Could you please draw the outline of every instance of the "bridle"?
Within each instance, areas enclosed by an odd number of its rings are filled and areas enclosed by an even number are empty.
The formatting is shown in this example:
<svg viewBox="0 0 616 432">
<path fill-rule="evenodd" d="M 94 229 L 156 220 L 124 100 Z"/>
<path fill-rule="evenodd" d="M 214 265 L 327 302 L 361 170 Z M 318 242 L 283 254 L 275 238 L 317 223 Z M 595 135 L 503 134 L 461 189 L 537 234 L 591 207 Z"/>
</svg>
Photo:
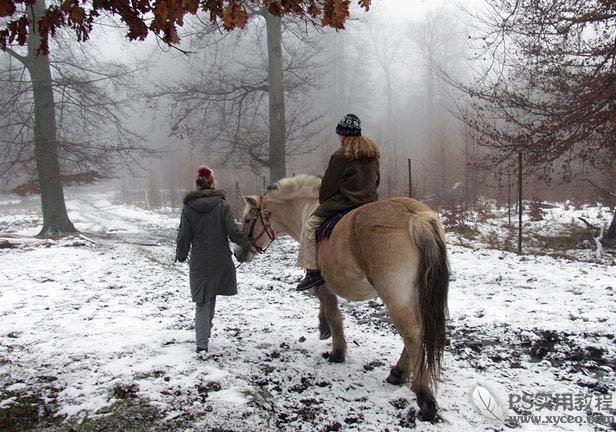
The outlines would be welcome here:
<svg viewBox="0 0 616 432">
<path fill-rule="evenodd" d="M 270 223 L 265 221 L 270 218 L 264 218 L 263 212 L 261 208 L 257 208 L 254 217 L 250 221 L 248 232 L 248 239 L 251 243 L 255 250 L 261 254 L 265 253 L 270 246 L 276 238 L 276 234 Z M 265 248 L 259 247 L 255 242 L 265 235 L 269 238 L 269 242 Z M 254 237 L 256 225 L 259 220 L 264 227 L 263 231 Z"/>
</svg>

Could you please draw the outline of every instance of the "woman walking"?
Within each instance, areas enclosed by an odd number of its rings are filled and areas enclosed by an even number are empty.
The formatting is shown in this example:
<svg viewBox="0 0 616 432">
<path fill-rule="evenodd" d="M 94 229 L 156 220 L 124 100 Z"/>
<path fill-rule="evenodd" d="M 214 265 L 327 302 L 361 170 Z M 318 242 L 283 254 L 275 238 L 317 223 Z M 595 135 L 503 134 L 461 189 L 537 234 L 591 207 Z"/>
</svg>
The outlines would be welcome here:
<svg viewBox="0 0 616 432">
<path fill-rule="evenodd" d="M 183 199 L 183 207 L 177 240 L 176 261 L 182 262 L 186 261 L 190 249 L 189 277 L 192 300 L 196 305 L 195 318 L 196 346 L 197 353 L 207 353 L 216 304 L 217 295 L 229 296 L 237 294 L 236 274 L 229 246 L 229 240 L 241 246 L 243 251 L 251 251 L 252 245 L 235 223 L 229 204 L 225 200 L 225 191 L 215 189 L 215 180 L 212 170 L 204 166 L 199 168 L 196 180 L 196 190 L 189 193 Z"/>
</svg>

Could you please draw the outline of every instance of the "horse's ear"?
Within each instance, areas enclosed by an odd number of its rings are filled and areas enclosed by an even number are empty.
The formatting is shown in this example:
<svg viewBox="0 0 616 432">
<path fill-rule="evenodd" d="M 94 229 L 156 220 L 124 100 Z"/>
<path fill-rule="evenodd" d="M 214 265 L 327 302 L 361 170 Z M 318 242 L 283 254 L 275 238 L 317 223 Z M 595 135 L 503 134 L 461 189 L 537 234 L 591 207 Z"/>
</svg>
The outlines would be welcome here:
<svg viewBox="0 0 616 432">
<path fill-rule="evenodd" d="M 250 206 L 254 208 L 258 208 L 259 207 L 263 197 L 254 195 L 250 195 L 248 196 L 243 196 L 244 201 Z"/>
</svg>

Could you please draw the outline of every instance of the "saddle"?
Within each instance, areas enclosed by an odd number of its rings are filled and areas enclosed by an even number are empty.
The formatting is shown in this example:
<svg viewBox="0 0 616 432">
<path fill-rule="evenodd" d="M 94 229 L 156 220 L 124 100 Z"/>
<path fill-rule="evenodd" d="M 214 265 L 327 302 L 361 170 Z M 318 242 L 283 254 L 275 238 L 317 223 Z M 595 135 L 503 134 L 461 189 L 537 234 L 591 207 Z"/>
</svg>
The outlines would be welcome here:
<svg viewBox="0 0 616 432">
<path fill-rule="evenodd" d="M 355 209 L 356 208 L 349 208 L 337 213 L 324 221 L 315 232 L 316 243 L 330 238 L 336 225 L 346 214 Z"/>
</svg>

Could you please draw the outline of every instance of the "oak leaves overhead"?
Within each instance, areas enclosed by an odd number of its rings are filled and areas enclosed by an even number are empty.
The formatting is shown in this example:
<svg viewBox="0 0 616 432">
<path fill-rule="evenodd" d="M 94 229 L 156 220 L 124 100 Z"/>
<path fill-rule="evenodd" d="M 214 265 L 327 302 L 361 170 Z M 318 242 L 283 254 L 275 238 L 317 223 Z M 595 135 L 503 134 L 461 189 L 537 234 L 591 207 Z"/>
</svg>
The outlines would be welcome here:
<svg viewBox="0 0 616 432">
<path fill-rule="evenodd" d="M 249 11 L 265 7 L 275 16 L 292 15 L 320 21 L 321 25 L 341 29 L 349 16 L 350 0 L 181 0 L 64 0 L 47 5 L 44 15 L 37 20 L 37 24 L 33 25 L 28 18 L 29 12 L 34 4 L 45 0 L 0 0 L 0 48 L 5 49 L 13 42 L 23 46 L 27 41 L 27 32 L 36 31 L 41 37 L 40 51 L 47 55 L 49 48 L 49 37 L 54 36 L 57 30 L 62 27 L 72 28 L 77 36 L 78 40 L 83 41 L 88 39 L 96 19 L 103 13 L 118 16 L 127 28 L 127 37 L 131 40 L 144 40 L 150 32 L 167 43 L 176 45 L 179 41 L 178 30 L 184 23 L 184 17 L 188 14 L 204 13 L 211 23 L 221 25 L 226 30 L 245 27 L 248 21 Z M 358 4 L 365 10 L 369 9 L 371 0 L 358 0 Z"/>
</svg>

